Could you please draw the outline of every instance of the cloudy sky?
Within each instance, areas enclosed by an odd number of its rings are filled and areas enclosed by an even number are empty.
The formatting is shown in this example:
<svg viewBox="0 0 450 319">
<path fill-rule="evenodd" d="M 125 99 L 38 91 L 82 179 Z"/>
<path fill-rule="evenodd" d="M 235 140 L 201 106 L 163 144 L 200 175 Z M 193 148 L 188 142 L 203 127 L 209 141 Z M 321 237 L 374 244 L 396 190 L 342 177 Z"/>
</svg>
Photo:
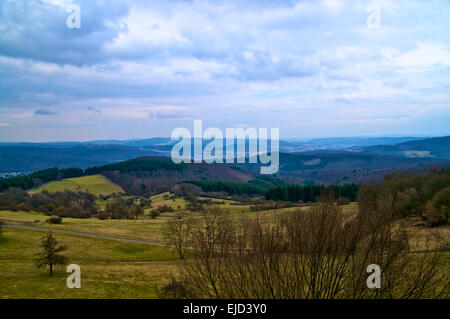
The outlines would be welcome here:
<svg viewBox="0 0 450 319">
<path fill-rule="evenodd" d="M 194 119 L 202 119 L 205 127 L 279 127 L 281 138 L 305 137 L 379 135 L 450 135 L 450 0 L 363 0 L 283 1 L 279 0 L 223 1 L 182 1 L 2 0 L 0 6 L 0 141 L 44 141 L 145 138 L 155 136 L 169 136 L 173 129 L 180 126 L 192 129 Z M 81 28 L 67 28 L 66 21 L 71 13 L 66 11 L 70 4 L 78 4 L 81 10 Z"/>
</svg>

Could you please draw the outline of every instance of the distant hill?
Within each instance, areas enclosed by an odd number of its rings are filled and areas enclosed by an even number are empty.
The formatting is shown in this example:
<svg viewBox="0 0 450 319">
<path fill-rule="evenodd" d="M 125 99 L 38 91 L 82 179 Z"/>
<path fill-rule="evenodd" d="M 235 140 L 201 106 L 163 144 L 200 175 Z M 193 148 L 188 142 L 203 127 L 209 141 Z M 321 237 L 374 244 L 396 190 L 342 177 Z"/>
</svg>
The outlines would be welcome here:
<svg viewBox="0 0 450 319">
<path fill-rule="evenodd" d="M 361 147 L 379 145 L 389 145 L 401 143 L 409 141 L 421 140 L 424 137 L 407 137 L 401 136 L 403 137 L 345 137 L 327 138 L 323 138 L 307 140 L 307 143 L 313 144 L 327 148 L 338 149 L 348 148 L 358 146 L 356 147 Z"/>
<path fill-rule="evenodd" d="M 113 182 L 121 186 L 127 193 L 137 195 L 161 193 L 168 190 L 177 183 L 188 180 L 206 179 L 213 180 L 219 180 L 228 182 L 245 183 L 255 178 L 257 174 L 247 169 L 225 164 L 187 164 L 183 163 L 177 164 L 173 163 L 171 159 L 166 157 L 142 157 L 129 160 L 119 163 L 90 168 L 85 171 L 86 174 L 103 174 Z"/>
<path fill-rule="evenodd" d="M 145 139 L 121 140 L 96 140 L 87 142 L 85 143 L 100 145 L 108 145 L 112 144 L 129 146 L 136 147 L 141 147 L 169 145 L 173 145 L 176 141 L 172 141 L 170 138 L 166 137 L 157 137 L 153 138 Z"/>
<path fill-rule="evenodd" d="M 391 155 L 373 154 L 349 150 L 325 150 L 321 151 L 288 153 L 280 153 L 280 163 L 278 177 L 283 179 L 291 183 L 307 183 L 311 182 L 321 184 L 338 184 L 353 183 L 376 182 L 382 180 L 385 175 L 397 170 L 404 170 L 409 169 L 415 171 L 422 171 L 421 167 L 434 168 L 450 168 L 450 162 L 442 159 L 426 157 L 403 157 Z M 259 172 L 259 164 L 241 164 L 241 165 L 254 171 L 255 173 Z"/>
<path fill-rule="evenodd" d="M 427 158 L 446 159 L 450 159 L 450 136 L 446 136 L 444 137 L 436 137 L 406 142 L 393 145 L 381 145 L 366 147 L 362 149 L 362 153 L 369 154 L 378 154 L 391 155 L 399 157 L 412 158 Z"/>
<path fill-rule="evenodd" d="M 84 169 L 91 167 L 89 175 L 104 174 L 128 191 L 145 193 L 159 185 L 163 188 L 183 180 L 192 180 L 202 178 L 245 183 L 259 175 L 259 165 L 252 164 L 236 165 L 214 164 L 189 164 L 181 170 L 179 166 L 174 166 L 170 158 L 170 151 L 174 142 L 167 138 L 162 137 L 142 140 L 134 140 L 122 141 L 118 140 L 83 142 L 31 143 L 0 143 L 0 177 L 7 177 L 24 174 L 52 167 L 66 168 L 75 167 Z M 450 159 L 450 136 L 420 139 L 414 137 L 340 138 L 280 141 L 280 169 L 277 175 L 296 184 L 311 181 L 318 183 L 337 183 L 378 181 L 386 174 L 396 170 L 423 167 L 435 167 Z M 386 144 L 374 146 L 370 143 L 382 143 Z"/>
<path fill-rule="evenodd" d="M 187 169 L 188 165 L 184 163 L 175 164 L 170 158 L 158 157 L 140 157 L 138 158 L 132 159 L 113 164 L 109 164 L 101 166 L 90 167 L 85 170 L 85 174 L 89 175 L 106 172 L 107 171 L 117 171 L 123 174 L 141 172 L 150 173 L 161 170 L 170 171 L 181 172 Z"/>
<path fill-rule="evenodd" d="M 216 179 L 221 181 L 237 183 L 246 183 L 259 175 L 247 169 L 225 164 L 188 164 L 184 163 L 176 164 L 168 157 L 141 157 L 117 163 L 91 167 L 84 170 L 77 168 L 59 169 L 55 167 L 22 176 L 0 179 L 0 192 L 11 187 L 18 187 L 25 190 L 40 191 L 46 190 L 51 191 L 61 191 L 65 190 L 78 191 L 84 191 L 96 194 L 109 194 L 115 192 L 126 192 L 137 195 L 154 194 L 169 190 L 173 185 L 186 180 L 196 180 L 200 179 L 211 180 Z M 265 184 L 273 184 L 274 179 L 261 177 L 260 180 Z"/>
<path fill-rule="evenodd" d="M 0 146 L 0 172 L 27 172 L 45 169 L 51 167 L 57 167 L 62 168 L 71 167 L 86 168 L 92 166 L 118 162 L 137 157 L 152 155 L 156 156 L 161 155 L 159 151 L 145 150 L 134 147 L 113 144 L 103 145 L 84 144 L 76 143 L 72 144 L 62 143 L 37 144 L 31 143 L 20 143 L 14 144 L 2 143 Z"/>
<path fill-rule="evenodd" d="M 61 168 L 74 167 L 84 168 L 118 162 L 142 156 L 161 156 L 168 157 L 173 146 L 176 142 L 167 137 L 155 137 L 157 138 L 126 140 L 98 140 L 86 142 L 66 142 L 32 143 L 23 142 L 19 143 L 0 143 L 0 177 L 8 177 L 10 173 L 19 175 L 51 167 L 57 167 Z M 368 153 L 394 154 L 387 148 L 387 144 L 393 144 L 418 139 L 413 137 L 393 137 L 367 138 L 355 137 L 353 138 L 332 138 L 324 139 L 279 141 L 280 152 L 287 153 L 307 152 L 318 150 L 344 150 L 353 147 L 365 147 L 369 145 L 383 144 L 382 148 L 367 149 Z M 205 146 L 210 141 L 204 141 Z"/>
</svg>

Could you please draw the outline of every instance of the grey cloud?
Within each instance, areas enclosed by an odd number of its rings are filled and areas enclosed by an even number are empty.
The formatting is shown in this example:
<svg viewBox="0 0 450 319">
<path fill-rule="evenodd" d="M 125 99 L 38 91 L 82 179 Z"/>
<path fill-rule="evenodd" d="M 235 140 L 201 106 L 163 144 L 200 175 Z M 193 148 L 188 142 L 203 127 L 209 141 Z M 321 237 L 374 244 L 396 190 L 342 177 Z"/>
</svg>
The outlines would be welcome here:
<svg viewBox="0 0 450 319">
<path fill-rule="evenodd" d="M 113 6 L 108 2 L 98 2 L 83 0 L 77 1 L 81 9 L 81 28 L 68 29 L 66 25 L 66 20 L 70 13 L 66 12 L 66 7 L 53 5 L 42 1 L 13 0 L 15 1 L 2 1 L 0 8 L 0 28 L 2 35 L 2 45 L 0 49 L 0 54 L 8 56 L 62 64 L 84 65 L 102 61 L 104 57 L 102 51 L 102 45 L 116 36 L 118 31 L 109 26 L 107 23 L 127 14 L 128 6 L 115 2 Z"/>
<path fill-rule="evenodd" d="M 89 107 L 86 109 L 95 113 L 102 113 L 101 109 L 92 107 Z"/>
<path fill-rule="evenodd" d="M 98 118 L 85 116 L 87 112 L 98 113 L 103 110 L 102 118 L 109 119 L 109 108 L 119 107 L 132 109 L 152 105 L 177 105 L 187 108 L 186 112 L 157 111 L 147 116 L 145 110 L 142 121 L 159 118 L 161 124 L 166 120 L 191 118 L 193 113 L 222 122 L 229 116 L 231 125 L 238 114 L 240 121 L 250 121 L 259 115 L 261 120 L 274 119 L 270 112 L 284 106 L 284 124 L 294 117 L 305 116 L 305 120 L 295 124 L 314 123 L 313 119 L 333 117 L 345 107 L 361 114 L 374 107 L 390 114 L 392 105 L 409 110 L 415 102 L 427 105 L 426 112 L 437 105 L 448 104 L 448 90 L 450 83 L 448 68 L 409 74 L 403 73 L 390 57 L 408 53 L 421 42 L 443 44 L 442 57 L 448 51 L 450 20 L 450 7 L 446 2 L 430 0 L 427 5 L 415 0 L 409 0 L 416 6 L 414 10 L 401 2 L 396 10 L 383 7 L 382 30 L 367 30 L 365 5 L 372 0 L 358 1 L 354 6 L 343 0 L 341 9 L 326 8 L 323 1 L 310 0 L 298 1 L 267 0 L 233 1 L 222 0 L 200 1 L 104 1 L 76 0 L 81 7 L 82 29 L 68 29 L 65 24 L 68 14 L 65 9 L 42 1 L 4 0 L 0 3 L 0 31 L 2 35 L 0 50 L 0 87 L 1 107 L 9 113 L 14 128 L 14 108 L 33 112 L 37 115 L 55 115 L 50 110 L 57 110 L 75 125 L 84 125 L 88 119 L 98 125 Z M 247 114 L 241 108 L 231 111 L 233 104 L 251 108 L 252 112 Z M 143 13 L 139 20 L 130 17 L 133 12 Z M 155 21 L 145 19 L 147 13 L 156 17 Z M 309 113 L 305 113 L 304 105 L 311 105 Z M 132 36 L 128 33 L 137 28 L 137 32 Z M 136 122 L 130 122 L 129 127 L 133 128 Z M 147 35 L 154 31 L 155 37 Z"/>
<path fill-rule="evenodd" d="M 183 110 L 179 111 L 173 110 L 175 111 L 170 111 L 162 110 L 160 111 L 154 111 L 149 113 L 149 117 L 154 120 L 157 119 L 164 119 L 168 120 L 183 119 L 190 118 L 193 116 L 192 115 Z"/>
<path fill-rule="evenodd" d="M 34 112 L 34 115 L 43 115 L 45 116 L 56 115 L 58 114 L 54 112 L 49 110 L 43 109 L 39 109 Z"/>
</svg>

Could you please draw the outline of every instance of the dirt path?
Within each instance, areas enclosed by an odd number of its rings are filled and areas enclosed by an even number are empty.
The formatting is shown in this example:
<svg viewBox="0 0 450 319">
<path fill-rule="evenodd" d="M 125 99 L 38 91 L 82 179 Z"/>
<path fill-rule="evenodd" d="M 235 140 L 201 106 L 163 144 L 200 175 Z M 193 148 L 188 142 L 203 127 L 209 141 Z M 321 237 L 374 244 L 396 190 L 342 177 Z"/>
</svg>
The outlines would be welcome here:
<svg viewBox="0 0 450 319">
<path fill-rule="evenodd" d="M 49 231 L 51 230 L 56 233 L 63 233 L 68 234 L 88 237 L 95 238 L 113 240 L 120 241 L 128 243 L 132 243 L 150 245 L 164 247 L 170 247 L 174 248 L 174 246 L 172 245 L 154 242 L 138 240 L 109 236 L 102 235 L 89 233 L 78 232 L 66 230 L 52 229 L 48 228 L 31 226 L 21 225 L 6 225 L 8 224 L 2 226 L 6 228 L 21 229 L 43 231 Z M 421 250 L 411 251 L 411 253 L 421 253 L 444 252 L 448 252 L 450 248 L 445 248 L 443 249 L 425 250 Z M 186 249 L 197 249 L 192 247 L 186 247 Z"/>
<path fill-rule="evenodd" d="M 66 230 L 52 229 L 48 228 L 31 226 L 21 225 L 6 225 L 8 224 L 2 226 L 6 228 L 21 229 L 31 230 L 44 231 L 52 231 L 56 233 L 62 233 L 80 236 L 103 239 L 113 240 L 125 242 L 130 243 L 142 244 L 149 245 L 165 247 L 173 247 L 173 245 L 169 245 L 161 243 L 146 241 L 129 239 L 117 237 L 101 235 L 97 234 L 78 232 Z"/>
</svg>

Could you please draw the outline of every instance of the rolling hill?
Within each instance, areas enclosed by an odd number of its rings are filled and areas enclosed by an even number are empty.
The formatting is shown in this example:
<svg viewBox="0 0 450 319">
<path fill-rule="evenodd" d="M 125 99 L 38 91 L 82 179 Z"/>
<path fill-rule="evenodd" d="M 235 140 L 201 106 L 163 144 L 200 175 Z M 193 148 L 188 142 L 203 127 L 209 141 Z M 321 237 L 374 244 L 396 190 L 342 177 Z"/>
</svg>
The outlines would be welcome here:
<svg viewBox="0 0 450 319">
<path fill-rule="evenodd" d="M 97 195 L 108 195 L 114 193 L 123 193 L 124 191 L 120 186 L 110 181 L 109 179 L 102 175 L 99 174 L 97 175 L 86 176 L 73 178 L 64 179 L 59 181 L 55 181 L 45 184 L 41 186 L 36 189 L 31 190 L 31 192 L 40 192 L 44 190 L 51 192 L 61 191 L 68 190 L 76 192 L 81 191 L 91 193 Z"/>
<path fill-rule="evenodd" d="M 72 167 L 84 168 L 120 162 L 129 159 L 146 156 L 152 156 L 169 157 L 174 142 L 167 138 L 156 138 L 137 140 L 113 140 L 82 142 L 29 143 L 0 143 L 0 177 L 7 177 L 17 175 L 21 175 L 35 171 L 53 167 L 63 168 Z M 308 155 L 309 152 L 331 152 L 337 155 L 350 151 L 354 153 L 360 153 L 366 156 L 377 155 L 386 155 L 403 158 L 421 158 L 426 160 L 443 159 L 450 159 L 450 136 L 420 139 L 412 137 L 390 137 L 368 138 L 357 137 L 351 138 L 339 138 L 279 141 L 280 153 L 299 154 Z"/>
<path fill-rule="evenodd" d="M 113 144 L 101 145 L 74 143 L 53 143 L 45 144 L 23 143 L 14 144 L 4 143 L 0 145 L 0 172 L 30 172 L 51 167 L 65 168 L 70 167 L 86 168 L 92 166 L 101 165 L 118 162 L 142 156 L 155 155 L 161 155 L 159 152 L 128 146 Z"/>
<path fill-rule="evenodd" d="M 174 142 L 167 138 L 151 138 L 153 139 L 120 141 L 116 140 L 83 142 L 33 143 L 0 143 L 0 177 L 20 175 L 52 167 L 66 168 L 71 167 L 86 169 L 85 175 L 103 174 L 128 192 L 139 194 L 158 192 L 167 190 L 170 186 L 183 180 L 208 179 L 245 183 L 259 175 L 259 165 L 255 164 L 197 164 L 175 165 L 169 157 L 170 150 Z M 396 170 L 419 170 L 423 167 L 431 168 L 436 167 L 445 168 L 449 166 L 450 154 L 450 136 L 420 139 L 411 137 L 359 138 L 340 138 L 293 141 L 280 141 L 280 169 L 277 176 L 293 183 L 302 183 L 306 181 L 321 183 L 373 182 L 381 180 L 385 175 Z M 386 143 L 382 145 L 371 145 L 374 143 Z M 78 186 L 65 185 L 72 188 Z"/>
<path fill-rule="evenodd" d="M 362 153 L 369 154 L 379 154 L 410 158 L 427 158 L 446 159 L 450 159 L 450 136 L 443 137 L 437 137 L 424 139 L 405 142 L 393 145 L 380 145 L 367 147 L 362 149 Z"/>
</svg>

